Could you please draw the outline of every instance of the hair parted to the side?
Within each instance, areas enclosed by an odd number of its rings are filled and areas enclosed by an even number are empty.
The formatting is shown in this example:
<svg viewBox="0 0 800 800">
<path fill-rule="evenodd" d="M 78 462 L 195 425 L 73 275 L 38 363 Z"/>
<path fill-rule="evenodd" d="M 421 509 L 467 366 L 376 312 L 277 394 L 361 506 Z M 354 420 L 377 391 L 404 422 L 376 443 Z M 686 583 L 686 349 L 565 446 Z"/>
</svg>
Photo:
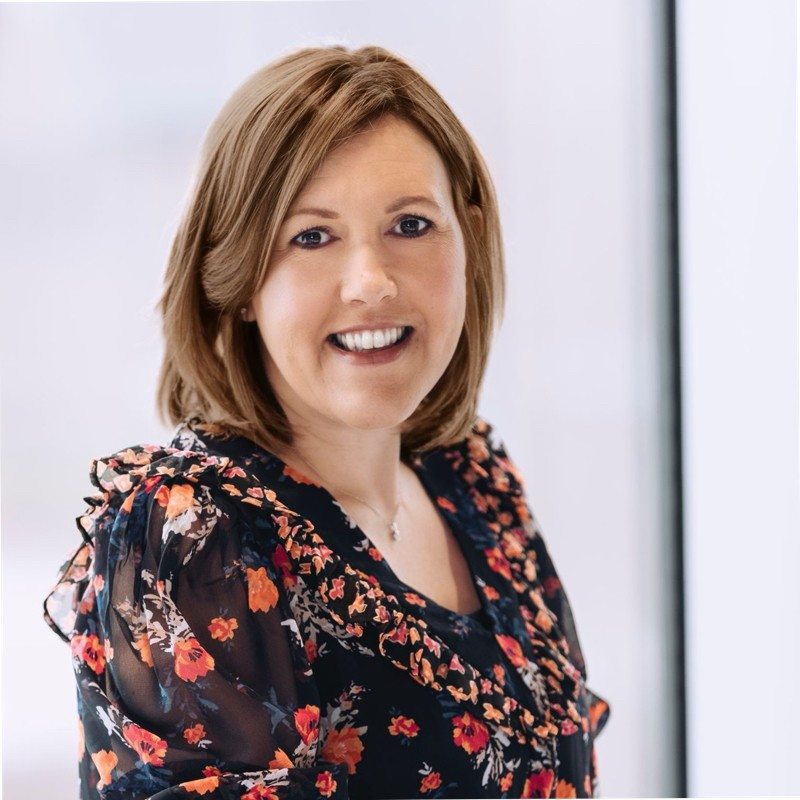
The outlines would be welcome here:
<svg viewBox="0 0 800 800">
<path fill-rule="evenodd" d="M 366 46 L 350 51 L 342 45 L 302 48 L 264 66 L 247 79 L 229 98 L 207 131 L 188 204 L 172 243 L 157 309 L 162 318 L 164 357 L 158 381 L 157 408 L 161 420 L 172 425 L 195 416 L 227 433 L 245 436 L 268 450 L 293 444 L 291 427 L 267 380 L 259 352 L 259 333 L 256 323 L 243 320 L 238 311 L 256 294 L 265 277 L 275 239 L 291 204 L 331 150 L 385 114 L 393 114 L 417 126 L 438 150 L 450 177 L 455 209 L 464 235 L 466 256 L 466 315 L 458 346 L 444 374 L 404 425 L 400 443 L 403 456 L 460 441 L 474 423 L 478 397 L 495 329 L 502 319 L 505 291 L 504 257 L 495 191 L 481 152 L 445 101 L 423 76 L 401 58 L 380 46 Z M 469 203 L 479 205 L 483 214 L 469 214 Z"/>
</svg>

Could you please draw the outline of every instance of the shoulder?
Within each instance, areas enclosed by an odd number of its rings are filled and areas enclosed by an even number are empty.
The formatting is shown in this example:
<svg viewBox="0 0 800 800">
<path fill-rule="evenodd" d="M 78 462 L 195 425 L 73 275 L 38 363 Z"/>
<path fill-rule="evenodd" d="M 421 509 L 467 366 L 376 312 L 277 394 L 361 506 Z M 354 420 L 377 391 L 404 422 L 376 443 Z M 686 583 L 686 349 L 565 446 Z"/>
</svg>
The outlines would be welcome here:
<svg viewBox="0 0 800 800">
<path fill-rule="evenodd" d="M 476 416 L 462 448 L 469 462 L 469 467 L 476 482 L 480 481 L 481 485 L 488 490 L 508 495 L 524 495 L 524 482 L 521 474 L 508 453 L 505 440 L 495 425 L 482 416 Z"/>
<path fill-rule="evenodd" d="M 110 506 L 119 506 L 130 510 L 137 495 L 156 495 L 162 500 L 165 496 L 164 490 L 179 486 L 196 487 L 197 493 L 207 496 L 212 493 L 222 498 L 235 494 L 233 483 L 245 484 L 254 482 L 254 476 L 245 468 L 252 460 L 248 458 L 252 444 L 240 437 L 226 437 L 220 429 L 195 418 L 188 418 L 179 423 L 167 444 L 138 443 L 124 447 L 105 456 L 91 458 L 88 480 L 100 491 L 92 497 L 84 498 L 96 507 L 98 499 Z M 186 495 L 185 489 L 179 493 Z"/>
<path fill-rule="evenodd" d="M 83 498 L 88 508 L 74 519 L 82 540 L 72 545 L 66 561 L 60 566 L 54 587 L 44 601 L 45 620 L 63 639 L 69 636 L 79 608 L 79 602 L 91 586 L 102 587 L 117 568 L 133 552 L 132 563 L 141 568 L 143 554 L 171 572 L 184 569 L 212 536 L 224 535 L 229 546 L 246 549 L 254 558 L 261 557 L 261 549 L 249 546 L 256 526 L 261 534 L 274 531 L 270 513 L 259 513 L 254 524 L 241 526 L 243 508 L 258 511 L 270 506 L 270 492 L 246 467 L 245 459 L 214 445 L 193 423 L 181 422 L 168 444 L 136 443 L 104 455 L 91 458 L 88 478 L 95 491 Z M 268 537 L 260 534 L 259 542 L 266 542 Z"/>
<path fill-rule="evenodd" d="M 464 480 L 470 485 L 473 496 L 479 503 L 481 510 L 492 514 L 500 528 L 513 532 L 514 536 L 527 545 L 536 542 L 542 542 L 542 532 L 538 519 L 531 509 L 523 475 L 506 447 L 506 439 L 495 424 L 477 415 L 468 434 L 458 448 L 464 457 L 462 467 Z"/>
<path fill-rule="evenodd" d="M 197 506 L 201 498 L 208 502 L 212 496 L 220 496 L 221 476 L 232 466 L 229 458 L 203 450 L 138 442 L 103 456 L 91 458 L 89 480 L 98 491 L 84 499 L 89 505 L 88 511 L 76 519 L 85 538 L 96 538 L 105 526 L 115 523 L 119 516 L 142 519 L 154 502 L 164 506 L 170 517 L 177 515 L 180 509 L 187 505 Z"/>
</svg>

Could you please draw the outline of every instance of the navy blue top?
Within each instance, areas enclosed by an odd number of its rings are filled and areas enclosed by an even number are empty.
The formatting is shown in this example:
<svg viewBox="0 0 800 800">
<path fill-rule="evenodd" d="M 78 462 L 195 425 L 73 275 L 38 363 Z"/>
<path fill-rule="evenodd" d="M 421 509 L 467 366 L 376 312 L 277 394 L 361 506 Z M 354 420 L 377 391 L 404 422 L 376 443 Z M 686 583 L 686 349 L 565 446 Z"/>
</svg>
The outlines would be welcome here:
<svg viewBox="0 0 800 800">
<path fill-rule="evenodd" d="M 567 599 L 526 499 L 519 473 L 489 424 L 478 417 L 466 440 L 416 456 L 410 463 L 462 550 L 482 607 L 469 615 L 455 613 L 399 579 L 379 550 L 326 490 L 250 441 L 192 417 L 179 425 L 169 446 L 133 445 L 92 463 L 91 479 L 97 489 L 78 525 L 82 538 L 44 604 L 45 620 L 70 646 L 78 690 L 80 798 L 277 798 L 546 797 L 595 795 L 598 785 L 594 740 L 608 719 L 609 705 L 586 686 L 586 670 Z"/>
</svg>

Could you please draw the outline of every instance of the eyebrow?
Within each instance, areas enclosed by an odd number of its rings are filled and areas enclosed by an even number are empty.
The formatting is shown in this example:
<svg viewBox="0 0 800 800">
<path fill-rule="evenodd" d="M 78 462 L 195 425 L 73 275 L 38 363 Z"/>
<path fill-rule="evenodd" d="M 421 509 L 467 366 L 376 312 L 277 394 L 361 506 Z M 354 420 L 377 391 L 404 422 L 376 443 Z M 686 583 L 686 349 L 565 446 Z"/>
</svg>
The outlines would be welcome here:
<svg viewBox="0 0 800 800">
<path fill-rule="evenodd" d="M 422 203 L 434 207 L 441 212 L 441 207 L 431 198 L 425 195 L 408 195 L 399 198 L 386 207 L 385 213 L 391 213 L 413 203 Z M 303 214 L 318 216 L 329 219 L 335 219 L 339 217 L 337 213 L 328 209 L 317 207 L 303 207 L 293 211 L 285 218 L 288 219 Z"/>
</svg>

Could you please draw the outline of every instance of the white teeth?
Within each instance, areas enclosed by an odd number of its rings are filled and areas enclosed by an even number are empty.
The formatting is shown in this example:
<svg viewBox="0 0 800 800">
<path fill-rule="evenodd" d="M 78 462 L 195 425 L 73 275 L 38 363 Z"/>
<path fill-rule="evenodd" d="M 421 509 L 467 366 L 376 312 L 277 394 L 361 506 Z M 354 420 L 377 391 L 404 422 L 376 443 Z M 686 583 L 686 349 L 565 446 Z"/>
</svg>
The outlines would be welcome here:
<svg viewBox="0 0 800 800">
<path fill-rule="evenodd" d="M 345 348 L 352 351 L 358 351 L 374 349 L 385 347 L 395 343 L 403 335 L 404 327 L 398 327 L 380 330 L 351 332 L 344 334 L 335 334 L 335 338 L 340 345 Z"/>
</svg>

